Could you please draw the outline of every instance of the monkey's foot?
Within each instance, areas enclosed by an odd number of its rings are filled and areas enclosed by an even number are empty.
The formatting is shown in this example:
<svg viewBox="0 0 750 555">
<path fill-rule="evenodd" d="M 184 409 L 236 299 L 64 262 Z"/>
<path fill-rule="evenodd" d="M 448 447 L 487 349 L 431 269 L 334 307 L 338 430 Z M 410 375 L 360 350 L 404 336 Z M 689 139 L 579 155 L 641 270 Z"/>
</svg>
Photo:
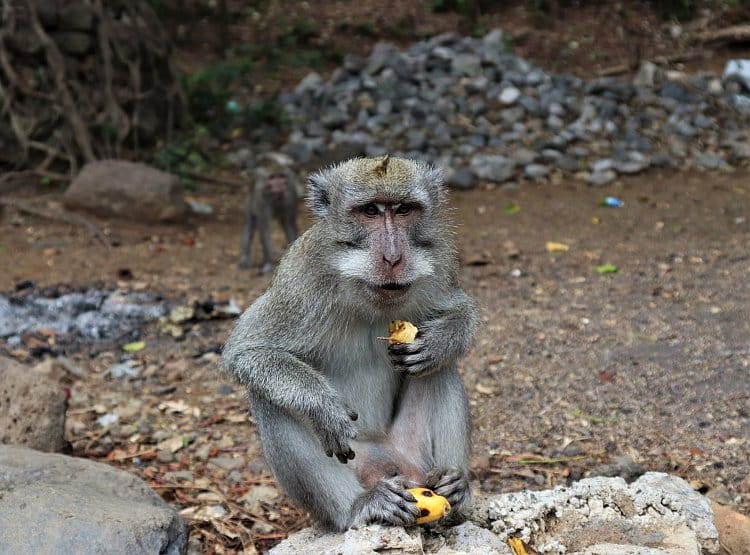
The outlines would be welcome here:
<svg viewBox="0 0 750 555">
<path fill-rule="evenodd" d="M 247 269 L 251 266 L 249 258 L 241 257 L 237 264 L 237 268 L 240 269 Z"/>
<path fill-rule="evenodd" d="M 397 526 L 406 526 L 415 524 L 420 511 L 416 504 L 416 499 L 406 488 L 405 480 L 398 476 L 388 479 L 381 479 L 368 491 L 364 493 L 357 499 L 352 507 L 352 525 L 364 525 L 374 523 L 387 524 Z"/>
<path fill-rule="evenodd" d="M 263 274 L 269 273 L 274 271 L 275 266 L 274 264 L 270 262 L 265 262 L 261 268 L 260 273 Z"/>
<path fill-rule="evenodd" d="M 428 473 L 425 481 L 427 488 L 431 489 L 436 493 L 446 498 L 453 509 L 459 509 L 463 506 L 467 505 L 471 498 L 471 491 L 468 476 L 466 472 L 456 467 L 446 467 L 444 468 L 434 468 Z"/>
</svg>

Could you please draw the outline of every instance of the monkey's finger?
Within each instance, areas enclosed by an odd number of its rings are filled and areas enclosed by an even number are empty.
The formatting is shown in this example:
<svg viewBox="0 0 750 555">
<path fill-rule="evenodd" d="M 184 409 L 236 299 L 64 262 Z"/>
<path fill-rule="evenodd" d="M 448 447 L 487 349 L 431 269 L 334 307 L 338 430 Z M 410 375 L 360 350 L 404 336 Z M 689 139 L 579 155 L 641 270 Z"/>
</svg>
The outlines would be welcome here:
<svg viewBox="0 0 750 555">
<path fill-rule="evenodd" d="M 416 503 L 417 499 L 416 498 L 412 493 L 407 490 L 403 490 L 402 492 L 399 492 L 401 497 L 407 502 L 411 504 Z"/>
<path fill-rule="evenodd" d="M 345 464 L 347 464 L 348 460 L 347 454 L 341 453 L 337 453 L 336 456 L 340 463 Z"/>
<path fill-rule="evenodd" d="M 425 346 L 424 341 L 417 341 L 407 344 L 397 344 L 389 345 L 388 349 L 391 354 L 408 354 L 418 352 L 422 350 Z"/>
<path fill-rule="evenodd" d="M 349 451 L 346 456 L 347 456 L 348 459 L 351 460 L 355 458 L 355 454 L 353 450 L 351 449 L 349 449 Z"/>
<path fill-rule="evenodd" d="M 355 410 L 348 407 L 346 408 L 349 418 L 353 421 L 359 420 L 358 419 L 358 414 Z"/>
<path fill-rule="evenodd" d="M 402 357 L 402 364 L 406 366 L 413 366 L 424 363 L 428 361 L 430 357 L 428 353 L 423 352 L 412 354 Z"/>
<path fill-rule="evenodd" d="M 436 482 L 435 487 L 442 487 L 447 486 L 454 483 L 458 483 L 460 484 L 463 480 L 463 476 L 459 473 L 448 473 L 441 476 L 439 480 Z"/>
<path fill-rule="evenodd" d="M 464 489 L 463 485 L 459 482 L 452 482 L 452 483 L 441 486 L 436 487 L 434 491 L 439 494 L 449 499 L 453 498 L 455 495 Z"/>
<path fill-rule="evenodd" d="M 403 505 L 399 505 L 400 508 L 408 513 L 412 517 L 416 518 L 421 514 L 421 510 L 416 504 L 416 500 L 411 502 L 404 502 Z"/>
</svg>

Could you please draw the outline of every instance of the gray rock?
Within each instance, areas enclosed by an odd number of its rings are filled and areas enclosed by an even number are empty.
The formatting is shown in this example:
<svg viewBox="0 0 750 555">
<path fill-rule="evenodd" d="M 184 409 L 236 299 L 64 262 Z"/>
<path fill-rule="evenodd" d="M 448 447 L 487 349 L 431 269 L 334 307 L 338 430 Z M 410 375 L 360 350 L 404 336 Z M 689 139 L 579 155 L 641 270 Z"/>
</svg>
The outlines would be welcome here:
<svg viewBox="0 0 750 555">
<path fill-rule="evenodd" d="M 506 181 L 512 178 L 515 171 L 516 163 L 513 159 L 500 155 L 478 154 L 471 158 L 470 165 L 471 169 L 479 178 L 498 183 Z"/>
<path fill-rule="evenodd" d="M 483 528 L 472 522 L 464 522 L 464 523 L 449 529 L 446 535 L 446 546 L 436 552 L 439 554 L 463 553 L 467 555 L 511 555 L 513 553 L 506 543 L 501 540 L 498 536 L 489 530 Z"/>
<path fill-rule="evenodd" d="M 326 166 L 333 164 L 352 158 L 365 155 L 366 144 L 358 140 L 346 138 L 340 142 L 331 144 L 323 154 L 320 161 L 321 165 Z"/>
<path fill-rule="evenodd" d="M 67 554 L 112 553 L 177 555 L 187 551 L 187 528 L 177 513 L 138 478 L 104 464 L 55 454 L 46 454 L 20 447 L 0 446 L 0 550 L 4 553 L 63 553 Z"/>
<path fill-rule="evenodd" d="M 531 179 L 538 179 L 544 177 L 548 175 L 549 171 L 547 167 L 541 164 L 528 164 L 524 169 L 524 175 Z"/>
<path fill-rule="evenodd" d="M 599 172 L 594 172 L 589 175 L 586 180 L 588 184 L 596 186 L 603 186 L 612 182 L 617 178 L 617 173 L 611 169 L 607 169 Z"/>
<path fill-rule="evenodd" d="M 741 84 L 745 91 L 750 91 L 750 60 L 731 60 L 727 62 L 722 78 L 726 82 L 735 82 Z"/>
<path fill-rule="evenodd" d="M 246 506 L 249 512 L 255 514 L 263 514 L 263 503 L 271 504 L 280 496 L 279 492 L 275 487 L 267 485 L 256 485 L 251 487 L 246 494 L 239 498 L 239 502 Z"/>
<path fill-rule="evenodd" d="M 460 190 L 473 189 L 477 184 L 476 174 L 468 168 L 463 167 L 452 171 L 446 177 L 446 185 L 451 188 Z"/>
<path fill-rule="evenodd" d="M 581 168 L 579 161 L 574 158 L 567 156 L 563 156 L 555 162 L 556 167 L 564 171 L 568 171 L 572 172 L 577 171 Z"/>
<path fill-rule="evenodd" d="M 246 460 L 241 457 L 220 456 L 210 459 L 208 464 L 212 467 L 228 471 L 237 470 L 246 467 Z"/>
<path fill-rule="evenodd" d="M 656 77 L 658 70 L 658 66 L 652 62 L 646 61 L 641 63 L 632 83 L 637 87 L 643 87 L 654 88 L 656 81 Z"/>
<path fill-rule="evenodd" d="M 422 540 L 418 529 L 408 531 L 400 527 L 389 527 L 377 525 L 368 525 L 337 534 L 328 534 L 318 528 L 308 528 L 294 534 L 269 551 L 269 555 L 297 555 L 304 553 L 327 555 L 377 555 L 384 552 L 391 553 L 420 555 L 424 553 Z"/>
<path fill-rule="evenodd" d="M 479 56 L 474 54 L 457 54 L 451 61 L 452 72 L 459 75 L 471 76 L 475 76 L 480 73 L 481 67 L 481 61 Z"/>
<path fill-rule="evenodd" d="M 511 105 L 515 103 L 519 99 L 521 95 L 521 91 L 515 87 L 507 87 L 503 89 L 499 97 L 500 102 L 506 105 Z"/>
<path fill-rule="evenodd" d="M 511 158 L 519 165 L 528 165 L 534 163 L 539 158 L 538 153 L 534 151 L 526 148 L 518 148 L 510 154 Z"/>
<path fill-rule="evenodd" d="M 63 199 L 65 205 L 71 208 L 82 209 L 103 217 L 115 216 L 143 222 L 183 221 L 189 212 L 189 207 L 183 197 L 183 188 L 176 176 L 166 173 L 143 164 L 117 160 L 101 160 L 86 164 L 75 178 L 64 194 Z"/>
<path fill-rule="evenodd" d="M 311 72 L 302 79 L 293 92 L 297 95 L 303 95 L 307 93 L 312 93 L 317 96 L 324 85 L 324 82 L 321 76 L 315 72 Z"/>
<path fill-rule="evenodd" d="M 750 159 L 750 142 L 746 141 L 730 141 L 728 144 L 731 150 L 731 154 L 735 159 L 740 160 L 745 160 Z"/>
<path fill-rule="evenodd" d="M 684 85 L 675 81 L 670 81 L 665 83 L 661 90 L 661 97 L 667 99 L 673 99 L 682 104 L 690 104 L 700 102 L 700 96 L 696 94 Z"/>
<path fill-rule="evenodd" d="M 301 142 L 290 142 L 282 147 L 282 151 L 289 156 L 296 162 L 302 165 L 308 164 L 311 160 L 313 155 L 313 151 L 311 147 L 308 143 L 299 141 Z"/>
<path fill-rule="evenodd" d="M 710 503 L 680 478 L 662 473 L 647 473 L 629 485 L 621 478 L 589 478 L 565 487 L 542 491 L 526 491 L 478 498 L 469 516 L 469 521 L 454 527 L 439 527 L 427 533 L 420 527 L 404 528 L 373 525 L 334 534 L 327 534 L 316 528 L 309 528 L 295 534 L 270 551 L 274 555 L 305 553 L 337 554 L 414 553 L 437 553 L 441 555 L 469 554 L 474 555 L 496 554 L 507 555 L 511 553 L 506 543 L 509 538 L 518 538 L 536 552 L 551 555 L 706 555 L 719 553 L 719 544 Z"/>
<path fill-rule="evenodd" d="M 0 433 L 0 444 L 8 444 L 21 445 L 42 451 L 57 452 L 63 450 L 68 446 L 64 436 L 67 399 L 62 388 L 57 382 L 42 374 L 7 358 L 0 357 Z"/>
<path fill-rule="evenodd" d="M 499 52 L 506 50 L 506 41 L 504 33 L 501 29 L 494 29 L 487 33 L 482 39 L 482 44 L 485 49 L 494 50 Z"/>
<path fill-rule="evenodd" d="M 713 515 L 709 501 L 696 492 L 681 478 L 661 473 L 648 472 L 629 485 L 621 478 L 588 478 L 572 485 L 539 492 L 527 491 L 496 496 L 490 500 L 488 509 L 490 528 L 502 538 L 519 537 L 535 548 L 546 546 L 545 553 L 612 553 L 606 547 L 613 544 L 630 550 L 623 553 L 651 553 L 642 549 L 649 547 L 652 553 L 663 555 L 681 555 L 719 552 L 718 535 L 713 522 Z M 550 526 L 553 517 L 555 524 Z"/>
<path fill-rule="evenodd" d="M 717 169 L 729 169 L 730 167 L 723 159 L 716 155 L 709 153 L 704 153 L 706 154 L 701 154 L 695 157 L 694 162 L 695 165 L 708 169 L 716 170 Z"/>
</svg>

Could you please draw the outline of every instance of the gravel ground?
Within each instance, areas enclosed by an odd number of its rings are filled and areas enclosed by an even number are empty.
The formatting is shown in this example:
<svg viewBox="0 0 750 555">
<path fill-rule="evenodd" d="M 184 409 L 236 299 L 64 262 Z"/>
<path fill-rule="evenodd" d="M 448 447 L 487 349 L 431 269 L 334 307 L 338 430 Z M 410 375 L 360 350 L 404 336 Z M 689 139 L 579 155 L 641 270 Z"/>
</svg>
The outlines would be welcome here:
<svg viewBox="0 0 750 555">
<path fill-rule="evenodd" d="M 478 487 L 487 491 L 543 488 L 594 473 L 626 474 L 644 469 L 671 471 L 692 481 L 694 487 L 745 513 L 750 513 L 750 285 L 750 175 L 740 171 L 731 173 L 646 173 L 597 189 L 575 182 L 524 184 L 518 188 L 485 187 L 453 194 L 457 240 L 464 264 L 462 281 L 480 304 L 483 322 L 474 351 L 461 363 L 473 409 L 475 441 L 472 465 Z M 231 320 L 207 320 L 187 324 L 185 338 L 177 342 L 151 326 L 143 334 L 147 348 L 127 356 L 143 369 L 138 378 L 115 380 L 104 371 L 123 357 L 116 345 L 67 353 L 91 378 L 72 382 L 68 432 L 75 453 L 121 466 L 147 479 L 171 502 L 188 511 L 194 546 L 249 541 L 264 549 L 307 522 L 277 492 L 261 460 L 252 421 L 244 417 L 243 393 L 217 373 L 215 349 L 227 335 Z M 196 196 L 217 208 L 213 217 L 186 225 L 146 227 L 132 222 L 101 222 L 118 245 L 109 253 L 81 229 L 8 211 L 0 222 L 1 254 L 0 290 L 11 290 L 18 281 L 33 280 L 38 287 L 104 285 L 157 292 L 178 304 L 209 298 L 234 299 L 243 307 L 267 287 L 268 277 L 235 270 L 241 222 L 236 191 L 215 192 Z M 244 497 L 250 484 L 267 486 L 262 502 Z M 101 414 L 118 413 L 119 421 L 107 428 L 95 423 Z M 599 205 L 608 194 L 625 202 L 619 209 Z M 566 252 L 547 252 L 547 241 L 568 245 Z M 618 272 L 599 274 L 596 267 L 616 265 Z M 29 364 L 35 361 L 21 350 L 14 355 Z M 282 245 L 280 229 L 273 238 Z M 52 207 L 58 196 L 48 195 Z"/>
</svg>

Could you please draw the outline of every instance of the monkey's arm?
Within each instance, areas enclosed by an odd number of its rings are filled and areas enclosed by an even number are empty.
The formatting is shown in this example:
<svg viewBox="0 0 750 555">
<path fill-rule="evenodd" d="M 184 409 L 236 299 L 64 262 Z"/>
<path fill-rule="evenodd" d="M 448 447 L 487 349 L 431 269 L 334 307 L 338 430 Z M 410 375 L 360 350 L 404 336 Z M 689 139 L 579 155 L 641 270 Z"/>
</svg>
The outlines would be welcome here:
<svg viewBox="0 0 750 555">
<path fill-rule="evenodd" d="M 472 343 L 474 333 L 478 324 L 478 316 L 472 299 L 460 289 L 456 288 L 447 297 L 447 302 L 438 305 L 426 320 L 417 324 L 419 331 L 414 342 L 407 344 L 396 344 L 388 346 L 393 364 L 410 376 L 424 376 L 455 362 L 458 358 L 467 352 Z"/>
<path fill-rule="evenodd" d="M 343 463 L 355 456 L 348 442 L 356 437 L 356 430 L 353 421 L 357 419 L 357 413 L 347 406 L 325 376 L 292 354 L 275 346 L 272 336 L 264 337 L 264 326 L 258 323 L 258 317 L 245 313 L 224 347 L 222 363 L 236 378 L 253 392 L 297 418 L 309 422 L 328 456 L 335 456 Z"/>
</svg>

